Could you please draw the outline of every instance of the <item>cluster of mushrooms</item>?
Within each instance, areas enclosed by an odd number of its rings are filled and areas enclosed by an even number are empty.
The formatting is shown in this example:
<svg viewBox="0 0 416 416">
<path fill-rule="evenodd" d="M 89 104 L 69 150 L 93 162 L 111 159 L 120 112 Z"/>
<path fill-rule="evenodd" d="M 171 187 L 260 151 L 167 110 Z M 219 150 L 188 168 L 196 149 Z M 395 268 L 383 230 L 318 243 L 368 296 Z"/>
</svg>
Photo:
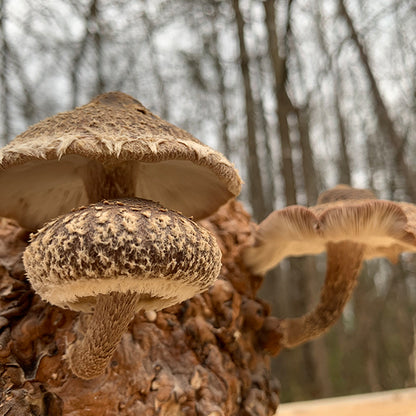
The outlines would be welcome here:
<svg viewBox="0 0 416 416">
<path fill-rule="evenodd" d="M 39 122 L 17 137 L 0 151 L 0 215 L 16 219 L 20 225 L 34 233 L 24 255 L 26 273 L 35 291 L 45 300 L 55 305 L 89 314 L 88 327 L 68 349 L 67 356 L 73 374 L 88 380 L 103 373 L 124 332 L 138 310 L 158 310 L 183 301 L 209 288 L 218 276 L 221 268 L 221 252 L 214 237 L 205 229 L 195 222 L 212 214 L 222 205 L 239 194 L 242 182 L 234 167 L 224 156 L 205 145 L 183 130 L 155 116 L 138 101 L 120 91 L 100 95 L 86 105 Z M 315 310 L 301 317 L 290 319 L 268 318 L 262 330 L 262 342 L 274 354 L 283 347 L 293 347 L 320 335 L 339 317 L 353 290 L 363 259 L 385 256 L 394 261 L 402 251 L 416 251 L 415 226 L 416 211 L 413 205 L 377 200 L 371 192 L 341 186 L 322 194 L 316 207 L 291 206 L 273 213 L 256 227 L 252 244 L 243 251 L 243 261 L 254 274 L 262 275 L 286 257 L 327 252 L 327 274 L 320 301 Z"/>
<path fill-rule="evenodd" d="M 92 314 L 86 332 L 78 335 L 78 340 L 68 348 L 67 355 L 72 372 L 81 378 L 92 379 L 103 372 L 128 325 L 138 310 L 158 310 L 183 301 L 209 288 L 218 276 L 221 268 L 221 252 L 213 236 L 189 217 L 199 220 L 213 213 L 221 206 L 240 192 L 241 178 L 228 160 L 184 131 L 158 118 L 132 97 L 117 91 L 98 96 L 86 105 L 68 112 L 59 114 L 35 124 L 2 149 L 0 153 L 0 215 L 16 219 L 20 225 L 34 232 L 23 258 L 27 276 L 36 292 L 46 301 L 61 307 Z"/>
</svg>

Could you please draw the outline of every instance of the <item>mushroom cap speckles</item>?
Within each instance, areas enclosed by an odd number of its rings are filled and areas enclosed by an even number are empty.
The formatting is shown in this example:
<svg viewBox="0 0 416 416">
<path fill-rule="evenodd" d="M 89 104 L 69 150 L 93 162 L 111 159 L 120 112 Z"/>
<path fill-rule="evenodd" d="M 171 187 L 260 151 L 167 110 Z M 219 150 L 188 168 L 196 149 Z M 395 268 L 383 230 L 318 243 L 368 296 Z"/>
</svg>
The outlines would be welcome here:
<svg viewBox="0 0 416 416">
<path fill-rule="evenodd" d="M 23 227 L 33 230 L 40 228 L 44 223 L 79 206 L 97 202 L 105 198 L 112 199 L 128 197 L 136 197 L 159 201 L 169 209 L 178 210 L 186 215 L 199 219 L 209 216 L 230 199 L 237 196 L 241 189 L 242 181 L 233 165 L 220 153 L 199 141 L 187 132 L 155 116 L 137 100 L 120 92 L 110 92 L 94 98 L 90 103 L 67 112 L 57 114 L 30 127 L 0 150 L 0 216 L 15 218 Z"/>
<path fill-rule="evenodd" d="M 133 291 L 144 295 L 139 308 L 157 310 L 185 300 L 206 289 L 214 282 L 220 272 L 221 262 L 221 253 L 215 239 L 207 230 L 175 211 L 167 210 L 153 201 L 132 198 L 118 201 L 105 201 L 78 209 L 49 223 L 32 236 L 32 240 L 24 254 L 24 263 L 29 280 L 37 293 L 52 304 L 77 310 L 89 311 L 94 305 L 94 296 L 100 293 Z"/>
</svg>

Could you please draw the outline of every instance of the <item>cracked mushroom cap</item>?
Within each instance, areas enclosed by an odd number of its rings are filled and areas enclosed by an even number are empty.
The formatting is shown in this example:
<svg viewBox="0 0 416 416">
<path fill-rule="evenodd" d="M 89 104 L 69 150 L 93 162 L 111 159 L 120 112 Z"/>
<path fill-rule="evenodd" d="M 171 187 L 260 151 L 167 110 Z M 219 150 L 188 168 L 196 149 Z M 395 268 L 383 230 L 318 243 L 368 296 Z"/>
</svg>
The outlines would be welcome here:
<svg viewBox="0 0 416 416">
<path fill-rule="evenodd" d="M 139 199 L 126 199 L 118 201 L 106 201 L 85 207 L 51 221 L 34 235 L 24 254 L 24 264 L 29 279 L 35 291 L 44 299 L 57 306 L 88 312 L 93 310 L 98 294 L 135 292 L 141 296 L 135 310 L 144 309 L 158 310 L 183 301 L 208 288 L 219 275 L 221 264 L 221 253 L 214 237 L 206 230 L 177 212 L 165 209 L 155 202 Z"/>
<path fill-rule="evenodd" d="M 210 215 L 230 199 L 238 195 L 241 188 L 241 179 L 232 164 L 221 154 L 208 147 L 183 130 L 155 116 L 138 101 L 122 92 L 111 92 L 98 96 L 86 105 L 48 118 L 32 126 L 17 137 L 0 151 L 0 215 L 16 219 L 23 226 L 32 230 L 40 228 L 45 222 L 80 206 L 106 199 L 137 197 L 158 201 L 167 208 L 180 211 L 185 215 L 199 219 Z"/>
<path fill-rule="evenodd" d="M 301 206 L 291 206 L 271 213 L 258 227 L 254 236 L 255 240 L 253 245 L 245 250 L 244 257 L 246 265 L 256 274 L 263 274 L 275 266 L 286 257 L 292 256 L 315 255 L 326 251 L 327 243 L 335 243 L 343 241 L 355 242 L 364 246 L 364 260 L 379 257 L 387 257 L 391 262 L 396 262 L 399 254 L 407 251 L 416 253 L 416 206 L 409 203 L 375 199 L 371 191 L 351 188 L 344 185 L 334 188 L 322 194 L 318 201 L 331 201 L 308 208 Z"/>
</svg>

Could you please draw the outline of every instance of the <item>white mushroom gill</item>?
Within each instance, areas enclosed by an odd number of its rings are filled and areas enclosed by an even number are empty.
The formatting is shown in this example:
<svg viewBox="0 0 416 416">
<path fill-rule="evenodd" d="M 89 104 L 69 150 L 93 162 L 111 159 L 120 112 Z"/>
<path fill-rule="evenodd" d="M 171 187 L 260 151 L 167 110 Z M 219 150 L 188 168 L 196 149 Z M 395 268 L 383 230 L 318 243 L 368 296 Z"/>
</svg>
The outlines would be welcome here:
<svg viewBox="0 0 416 416">
<path fill-rule="evenodd" d="M 30 127 L 0 150 L 0 215 L 16 219 L 22 226 L 30 230 L 36 230 L 46 222 L 77 207 L 107 199 L 136 197 L 158 201 L 164 206 L 198 219 L 211 215 L 222 205 L 239 194 L 242 182 L 234 166 L 220 153 L 200 142 L 190 134 L 153 114 L 135 99 L 121 92 L 109 92 L 96 97 L 90 103 L 67 112 L 57 114 Z"/>
</svg>

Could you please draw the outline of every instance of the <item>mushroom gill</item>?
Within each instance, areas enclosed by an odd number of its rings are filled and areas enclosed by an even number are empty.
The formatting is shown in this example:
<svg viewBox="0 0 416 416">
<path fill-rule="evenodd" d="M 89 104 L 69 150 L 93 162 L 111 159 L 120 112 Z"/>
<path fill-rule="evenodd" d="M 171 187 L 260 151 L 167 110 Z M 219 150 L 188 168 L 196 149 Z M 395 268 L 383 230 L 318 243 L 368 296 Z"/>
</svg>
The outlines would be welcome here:
<svg viewBox="0 0 416 416">
<path fill-rule="evenodd" d="M 239 194 L 242 182 L 234 166 L 220 153 L 199 141 L 186 131 L 154 115 L 138 101 L 126 94 L 119 92 L 109 92 L 98 96 L 85 105 L 40 121 L 16 137 L 0 151 L 0 216 L 14 218 L 22 226 L 32 231 L 41 227 L 44 223 L 77 207 L 107 199 L 137 197 L 160 202 L 165 207 L 182 212 L 186 216 L 201 219 L 212 214 L 222 205 Z"/>
<path fill-rule="evenodd" d="M 309 208 L 298 206 L 291 206 L 272 213 L 257 228 L 253 245 L 247 248 L 243 254 L 246 265 L 256 274 L 264 274 L 286 257 L 292 256 L 315 255 L 323 252 L 327 253 L 327 267 L 325 280 L 318 304 L 314 310 L 300 317 L 277 320 L 271 316 L 264 329 L 268 335 L 263 334 L 263 344 L 267 345 L 271 352 L 276 353 L 283 347 L 290 348 L 317 337 L 330 328 L 339 318 L 355 287 L 363 260 L 379 257 L 387 257 L 391 262 L 396 262 L 399 254 L 406 251 L 416 251 L 416 207 L 411 204 L 375 199 L 370 191 L 350 188 L 343 184 L 323 193 L 318 201 L 323 203 Z M 278 340 L 275 346 L 269 346 L 268 337 Z"/>
</svg>

